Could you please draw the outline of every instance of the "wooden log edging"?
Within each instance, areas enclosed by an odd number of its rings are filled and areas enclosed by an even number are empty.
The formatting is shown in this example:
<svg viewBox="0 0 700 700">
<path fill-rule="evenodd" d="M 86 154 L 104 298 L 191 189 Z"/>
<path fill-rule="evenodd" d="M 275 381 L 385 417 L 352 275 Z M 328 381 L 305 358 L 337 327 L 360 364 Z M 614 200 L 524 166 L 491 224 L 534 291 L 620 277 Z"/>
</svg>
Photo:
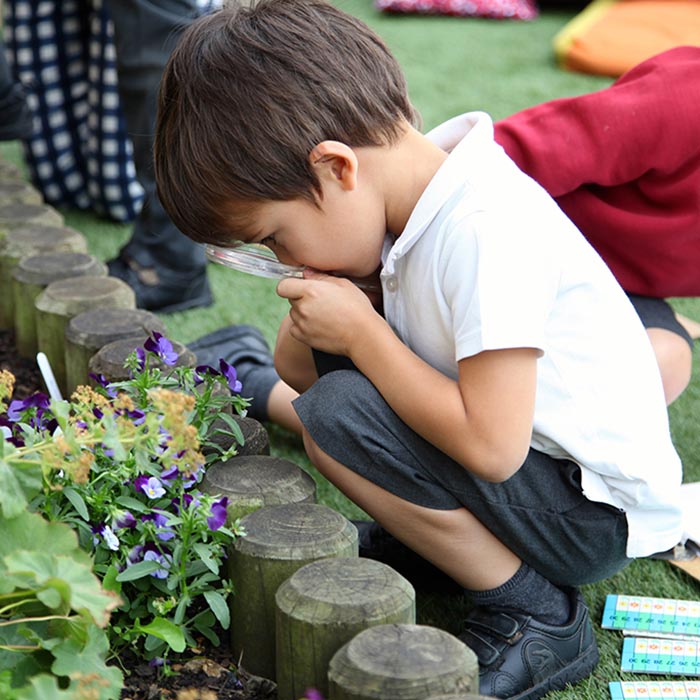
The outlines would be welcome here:
<svg viewBox="0 0 700 700">
<path fill-rule="evenodd" d="M 244 517 L 241 521 L 245 536 L 236 540 L 229 553 L 228 572 L 236 591 L 231 600 L 231 643 L 235 657 L 241 659 L 241 665 L 249 672 L 272 680 L 276 679 L 275 662 L 275 596 L 279 586 L 300 568 L 317 560 L 332 557 L 356 557 L 358 553 L 358 530 L 341 514 L 324 505 L 297 503 L 264 507 Z"/>
<path fill-rule="evenodd" d="M 41 292 L 51 283 L 65 278 L 85 276 L 107 276 L 107 266 L 92 255 L 75 252 L 66 252 L 31 256 L 22 258 L 17 264 L 12 274 L 13 285 L 14 318 L 15 340 L 18 352 L 23 357 L 33 357 L 38 351 L 35 301 Z"/>
<path fill-rule="evenodd" d="M 390 567 L 373 560 L 362 558 L 336 558 L 317 561 L 300 568 L 278 588 L 276 595 L 276 670 L 279 700 L 297 700 L 307 688 L 317 688 L 324 696 L 328 696 L 328 667 L 334 654 L 358 633 L 372 626 L 394 623 L 415 623 L 415 592 L 410 583 Z"/>
<path fill-rule="evenodd" d="M 230 459 L 212 464 L 207 470 L 200 487 L 204 492 L 228 497 L 228 518 L 230 522 L 242 517 L 267 505 L 279 505 L 291 503 L 314 503 L 316 499 L 316 486 L 314 480 L 296 464 L 283 458 L 261 455 L 234 456 Z"/>
<path fill-rule="evenodd" d="M 14 321 L 14 314 L 12 309 L 13 293 L 13 281 L 12 274 L 19 261 L 30 256 L 48 253 L 68 252 L 87 253 L 87 241 L 81 233 L 70 228 L 41 225 L 33 226 L 25 225 L 12 230 L 0 230 L 0 280 L 0 328 L 12 328 Z"/>
<path fill-rule="evenodd" d="M 108 382 L 124 381 L 130 378 L 129 372 L 124 366 L 128 356 L 132 354 L 138 347 L 142 346 L 144 341 L 143 336 L 132 338 L 124 338 L 106 343 L 91 356 L 88 365 L 89 372 L 98 375 L 103 375 Z M 195 354 L 183 344 L 172 340 L 173 350 L 179 355 L 174 367 L 194 367 L 196 361 Z M 168 366 L 157 358 L 150 358 L 151 366 L 158 367 L 164 372 Z"/>
<path fill-rule="evenodd" d="M 48 285 L 37 298 L 35 304 L 37 315 L 37 341 L 39 350 L 45 353 L 52 367 L 58 386 L 65 395 L 67 386 L 66 381 L 65 354 L 65 329 L 70 319 L 83 312 L 98 308 L 135 308 L 135 295 L 133 289 L 122 280 L 112 277 L 85 276 L 60 280 Z"/>
<path fill-rule="evenodd" d="M 233 446 L 236 448 L 236 456 L 253 455 L 270 455 L 270 448 L 269 435 L 263 424 L 253 418 L 233 415 L 233 418 L 240 428 L 244 439 L 244 444 L 240 446 L 230 434 L 230 430 L 225 420 L 218 418 L 212 424 L 206 442 L 201 446 L 201 450 L 205 457 L 219 455 Z"/>
<path fill-rule="evenodd" d="M 97 351 L 107 344 L 124 338 L 133 339 L 140 345 L 154 332 L 166 334 L 165 324 L 153 313 L 142 309 L 120 308 L 98 308 L 80 313 L 69 320 L 65 330 L 65 344 L 64 349 L 67 393 L 70 394 L 77 386 L 88 382 L 89 366 L 90 360 Z"/>
<path fill-rule="evenodd" d="M 437 693 L 468 692 L 478 688 L 478 661 L 473 651 L 457 638 L 442 630 L 429 626 L 410 624 L 388 624 L 365 629 L 337 651 L 330 662 L 328 670 L 329 700 L 426 700 Z"/>
</svg>

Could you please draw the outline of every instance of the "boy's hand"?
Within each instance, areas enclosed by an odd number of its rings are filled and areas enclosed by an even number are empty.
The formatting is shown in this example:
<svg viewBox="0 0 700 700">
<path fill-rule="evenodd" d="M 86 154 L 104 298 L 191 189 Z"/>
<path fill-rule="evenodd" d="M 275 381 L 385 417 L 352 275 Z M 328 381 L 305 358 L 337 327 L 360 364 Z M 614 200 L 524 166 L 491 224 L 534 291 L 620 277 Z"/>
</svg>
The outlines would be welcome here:
<svg viewBox="0 0 700 700">
<path fill-rule="evenodd" d="M 367 326 L 375 320 L 383 321 L 372 306 L 372 300 L 362 291 L 348 280 L 316 272 L 307 271 L 304 280 L 287 278 L 278 283 L 277 292 L 279 296 L 288 300 L 291 307 L 289 315 L 292 322 L 289 332 L 292 337 L 310 347 L 333 354 L 342 355 L 352 358 L 353 344 L 367 332 Z"/>
</svg>

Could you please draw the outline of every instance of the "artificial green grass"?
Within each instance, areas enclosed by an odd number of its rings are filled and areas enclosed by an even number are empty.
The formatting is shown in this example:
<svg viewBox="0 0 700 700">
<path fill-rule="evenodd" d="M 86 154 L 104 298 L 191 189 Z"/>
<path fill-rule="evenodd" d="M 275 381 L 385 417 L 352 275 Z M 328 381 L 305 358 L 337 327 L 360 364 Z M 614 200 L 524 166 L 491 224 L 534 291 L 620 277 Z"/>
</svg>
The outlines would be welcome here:
<svg viewBox="0 0 700 700">
<path fill-rule="evenodd" d="M 545 100 L 589 92 L 609 85 L 610 79 L 562 71 L 555 64 L 551 46 L 552 38 L 575 13 L 571 11 L 544 11 L 540 18 L 531 23 L 453 18 L 379 15 L 373 8 L 370 0 L 335 0 L 338 6 L 368 22 L 386 40 L 405 70 L 413 102 L 421 113 L 425 130 L 461 112 L 477 109 L 487 111 L 496 119 Z M 664 561 L 638 560 L 609 580 L 584 587 L 601 651 L 601 662 L 592 676 L 574 688 L 549 695 L 550 700 L 600 700 L 608 697 L 607 681 L 654 679 L 650 676 L 621 674 L 619 670 L 622 635 L 599 628 L 606 593 L 620 593 L 692 599 L 698 597 L 700 584 Z M 163 316 L 170 336 L 185 343 L 227 324 L 250 323 L 260 327 L 271 344 L 287 305 L 274 294 L 275 282 L 241 274 L 216 266 L 210 266 L 210 277 L 217 301 L 212 307 Z M 670 408 L 671 429 L 685 466 L 685 481 L 700 481 L 700 432 L 697 428 L 700 411 L 700 374 L 696 360 L 690 388 Z M 270 427 L 272 452 L 298 463 L 313 475 L 319 486 L 319 499 L 353 518 L 362 513 L 314 471 L 304 454 L 299 439 L 274 426 Z M 86 233 L 92 253 L 104 259 L 112 257 L 129 235 L 129 227 L 108 223 L 88 213 L 64 212 L 67 224 Z M 419 620 L 458 633 L 463 605 L 454 599 L 419 596 Z M 700 299 L 684 299 L 671 302 L 681 312 L 700 320 Z M 16 162 L 20 157 L 17 144 L 2 144 L 0 154 Z"/>
</svg>

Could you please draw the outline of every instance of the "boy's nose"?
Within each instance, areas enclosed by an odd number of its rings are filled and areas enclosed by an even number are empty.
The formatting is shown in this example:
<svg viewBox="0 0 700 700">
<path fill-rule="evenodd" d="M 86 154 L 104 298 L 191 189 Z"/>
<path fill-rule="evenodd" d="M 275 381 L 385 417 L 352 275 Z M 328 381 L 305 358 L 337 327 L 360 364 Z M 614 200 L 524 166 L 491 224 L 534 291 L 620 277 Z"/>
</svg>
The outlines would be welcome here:
<svg viewBox="0 0 700 700">
<path fill-rule="evenodd" d="M 303 266 L 299 262 L 292 257 L 286 250 L 278 246 L 274 251 L 279 261 L 284 264 L 292 266 Z"/>
</svg>

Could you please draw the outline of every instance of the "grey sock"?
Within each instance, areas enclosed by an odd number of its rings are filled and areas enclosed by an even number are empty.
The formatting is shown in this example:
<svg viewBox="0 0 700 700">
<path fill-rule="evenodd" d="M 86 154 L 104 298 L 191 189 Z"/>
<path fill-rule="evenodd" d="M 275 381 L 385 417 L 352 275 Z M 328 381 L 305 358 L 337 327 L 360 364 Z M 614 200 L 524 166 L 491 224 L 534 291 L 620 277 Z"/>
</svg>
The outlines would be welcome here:
<svg viewBox="0 0 700 700">
<path fill-rule="evenodd" d="M 497 588 L 485 591 L 475 591 L 467 590 L 466 592 L 476 605 L 503 610 L 527 614 L 544 623 L 555 625 L 563 625 L 568 620 L 570 613 L 569 597 L 567 593 L 550 582 L 527 564 L 524 561 L 513 577 Z"/>
</svg>

